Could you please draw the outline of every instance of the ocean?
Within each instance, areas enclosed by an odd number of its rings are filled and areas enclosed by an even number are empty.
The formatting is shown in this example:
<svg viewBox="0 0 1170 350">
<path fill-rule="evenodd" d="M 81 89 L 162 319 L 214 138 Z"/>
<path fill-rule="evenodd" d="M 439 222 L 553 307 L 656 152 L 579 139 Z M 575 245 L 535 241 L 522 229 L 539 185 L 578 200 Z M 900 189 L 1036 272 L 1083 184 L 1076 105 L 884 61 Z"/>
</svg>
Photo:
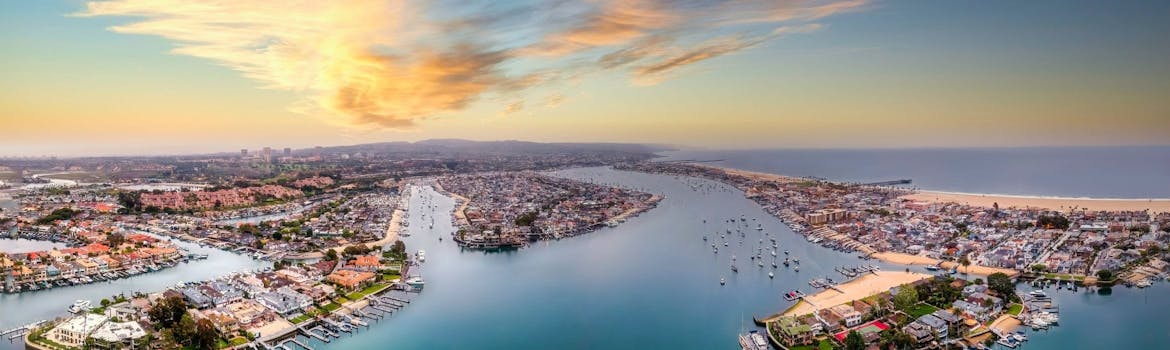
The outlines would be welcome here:
<svg viewBox="0 0 1170 350">
<path fill-rule="evenodd" d="M 1170 147 L 1070 147 L 1066 148 L 1023 148 L 824 150 L 716 150 L 663 152 L 658 160 L 717 160 L 708 164 L 755 171 L 796 176 L 808 176 L 848 182 L 876 182 L 911 178 L 913 187 L 928 190 L 974 193 L 1075 197 L 1120 198 L 1170 198 Z"/>
</svg>

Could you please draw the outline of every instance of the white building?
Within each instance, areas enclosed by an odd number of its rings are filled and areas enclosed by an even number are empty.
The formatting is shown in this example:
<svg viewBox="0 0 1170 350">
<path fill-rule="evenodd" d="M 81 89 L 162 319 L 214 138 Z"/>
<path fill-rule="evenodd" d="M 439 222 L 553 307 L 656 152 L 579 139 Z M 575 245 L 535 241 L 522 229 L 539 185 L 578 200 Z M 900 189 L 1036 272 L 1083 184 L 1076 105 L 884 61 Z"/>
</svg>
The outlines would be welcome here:
<svg viewBox="0 0 1170 350">
<path fill-rule="evenodd" d="M 91 337 L 109 343 L 126 343 L 146 336 L 146 331 L 136 322 L 107 322 L 90 335 Z"/>
<path fill-rule="evenodd" d="M 108 317 L 96 314 L 86 313 L 86 314 L 72 318 L 58 325 L 48 333 L 48 337 L 55 342 L 68 346 L 75 347 L 79 347 L 84 344 L 86 338 L 101 326 L 108 321 Z"/>
</svg>

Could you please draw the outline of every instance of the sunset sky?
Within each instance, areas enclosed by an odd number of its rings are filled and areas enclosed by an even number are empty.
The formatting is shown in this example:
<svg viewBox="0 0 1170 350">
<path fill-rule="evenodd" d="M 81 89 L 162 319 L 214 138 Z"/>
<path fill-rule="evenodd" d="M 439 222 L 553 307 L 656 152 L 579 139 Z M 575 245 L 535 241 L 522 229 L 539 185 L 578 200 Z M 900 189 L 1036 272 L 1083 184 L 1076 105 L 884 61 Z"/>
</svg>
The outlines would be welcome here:
<svg viewBox="0 0 1170 350">
<path fill-rule="evenodd" d="M 1170 145 L 1170 1 L 751 1 L 691 1 L 597 0 L 400 2 L 373 0 L 325 1 L 225 1 L 125 0 L 112 1 L 2 0 L 0 12 L 0 156 L 164 154 L 204 152 L 446 138 L 659 143 L 712 148 L 821 148 L 1115 145 Z"/>
</svg>

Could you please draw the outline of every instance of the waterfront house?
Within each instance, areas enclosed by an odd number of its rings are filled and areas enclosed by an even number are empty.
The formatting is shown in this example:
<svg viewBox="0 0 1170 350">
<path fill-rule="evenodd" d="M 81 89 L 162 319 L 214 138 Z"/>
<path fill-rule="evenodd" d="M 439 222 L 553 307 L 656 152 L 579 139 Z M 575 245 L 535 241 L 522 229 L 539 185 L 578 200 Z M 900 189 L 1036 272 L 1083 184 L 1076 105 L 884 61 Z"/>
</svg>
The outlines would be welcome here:
<svg viewBox="0 0 1170 350">
<path fill-rule="evenodd" d="M 198 288 L 192 287 L 181 289 L 181 294 L 188 304 L 196 308 L 201 309 L 207 308 L 213 305 L 212 299 L 207 296 Z"/>
<path fill-rule="evenodd" d="M 824 330 L 824 327 L 819 320 L 811 314 L 807 314 L 796 318 L 802 323 L 809 326 L 810 331 L 812 332 L 814 336 L 822 334 Z"/>
<path fill-rule="evenodd" d="M 835 333 L 842 328 L 842 320 L 834 313 L 827 309 L 822 309 L 813 314 L 823 325 L 825 331 L 829 333 Z"/>
<path fill-rule="evenodd" d="M 90 313 L 85 314 L 71 318 L 59 324 L 48 332 L 47 337 L 51 340 L 60 344 L 72 347 L 80 347 L 84 344 L 86 339 L 92 333 L 108 321 L 108 317 L 102 315 Z"/>
<path fill-rule="evenodd" d="M 786 346 L 792 346 L 808 344 L 812 343 L 814 334 L 809 325 L 798 321 L 795 317 L 783 317 L 772 324 L 781 341 Z"/>
<path fill-rule="evenodd" d="M 375 277 L 374 273 L 365 271 L 343 270 L 338 270 L 328 276 L 329 281 L 349 290 L 357 290 L 373 281 Z"/>
<path fill-rule="evenodd" d="M 830 311 L 840 319 L 844 321 L 846 327 L 852 327 L 861 323 L 863 315 L 855 309 L 852 305 L 846 304 L 841 304 L 830 308 Z"/>
<path fill-rule="evenodd" d="M 312 305 L 312 299 L 302 294 L 296 292 L 286 287 L 283 287 L 273 292 L 262 293 L 256 297 L 256 301 L 275 312 L 283 317 L 287 317 L 300 312 L 305 308 Z"/>
</svg>

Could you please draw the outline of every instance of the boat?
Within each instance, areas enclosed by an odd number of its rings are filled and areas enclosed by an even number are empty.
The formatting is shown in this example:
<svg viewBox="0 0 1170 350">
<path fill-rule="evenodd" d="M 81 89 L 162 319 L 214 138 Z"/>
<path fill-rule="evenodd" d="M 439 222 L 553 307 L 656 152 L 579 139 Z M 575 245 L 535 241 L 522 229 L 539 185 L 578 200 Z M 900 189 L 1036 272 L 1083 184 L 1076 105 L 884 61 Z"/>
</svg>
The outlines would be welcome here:
<svg viewBox="0 0 1170 350">
<path fill-rule="evenodd" d="M 1012 338 L 1009 338 L 1005 337 L 1000 339 L 995 343 L 997 343 L 1006 346 L 1010 348 L 1015 348 L 1019 346 L 1021 344 Z"/>
<path fill-rule="evenodd" d="M 767 340 L 756 330 L 753 330 L 748 333 L 739 335 L 739 341 L 742 350 L 765 350 L 769 349 Z"/>
<path fill-rule="evenodd" d="M 413 289 L 420 290 L 425 287 L 425 282 L 421 276 L 415 276 L 410 277 L 406 280 L 406 284 L 410 285 Z"/>
<path fill-rule="evenodd" d="M 419 262 L 425 262 L 425 250 L 421 250 L 421 249 L 417 251 L 416 256 Z"/>
<path fill-rule="evenodd" d="M 720 285 L 725 285 L 726 281 L 725 283 L 725 278 L 721 277 L 720 280 Z"/>
<path fill-rule="evenodd" d="M 70 312 L 75 314 L 84 312 L 84 311 L 88 310 L 91 304 L 89 300 L 76 300 L 68 309 Z"/>
<path fill-rule="evenodd" d="M 768 274 L 769 278 L 774 278 L 774 273 L 770 271 Z"/>
<path fill-rule="evenodd" d="M 941 269 L 938 266 L 934 265 L 928 265 L 924 267 L 925 270 L 932 271 L 937 271 Z"/>
<path fill-rule="evenodd" d="M 1031 296 L 1039 298 L 1046 298 L 1048 297 L 1044 291 L 1038 289 L 1027 293 Z"/>
</svg>

